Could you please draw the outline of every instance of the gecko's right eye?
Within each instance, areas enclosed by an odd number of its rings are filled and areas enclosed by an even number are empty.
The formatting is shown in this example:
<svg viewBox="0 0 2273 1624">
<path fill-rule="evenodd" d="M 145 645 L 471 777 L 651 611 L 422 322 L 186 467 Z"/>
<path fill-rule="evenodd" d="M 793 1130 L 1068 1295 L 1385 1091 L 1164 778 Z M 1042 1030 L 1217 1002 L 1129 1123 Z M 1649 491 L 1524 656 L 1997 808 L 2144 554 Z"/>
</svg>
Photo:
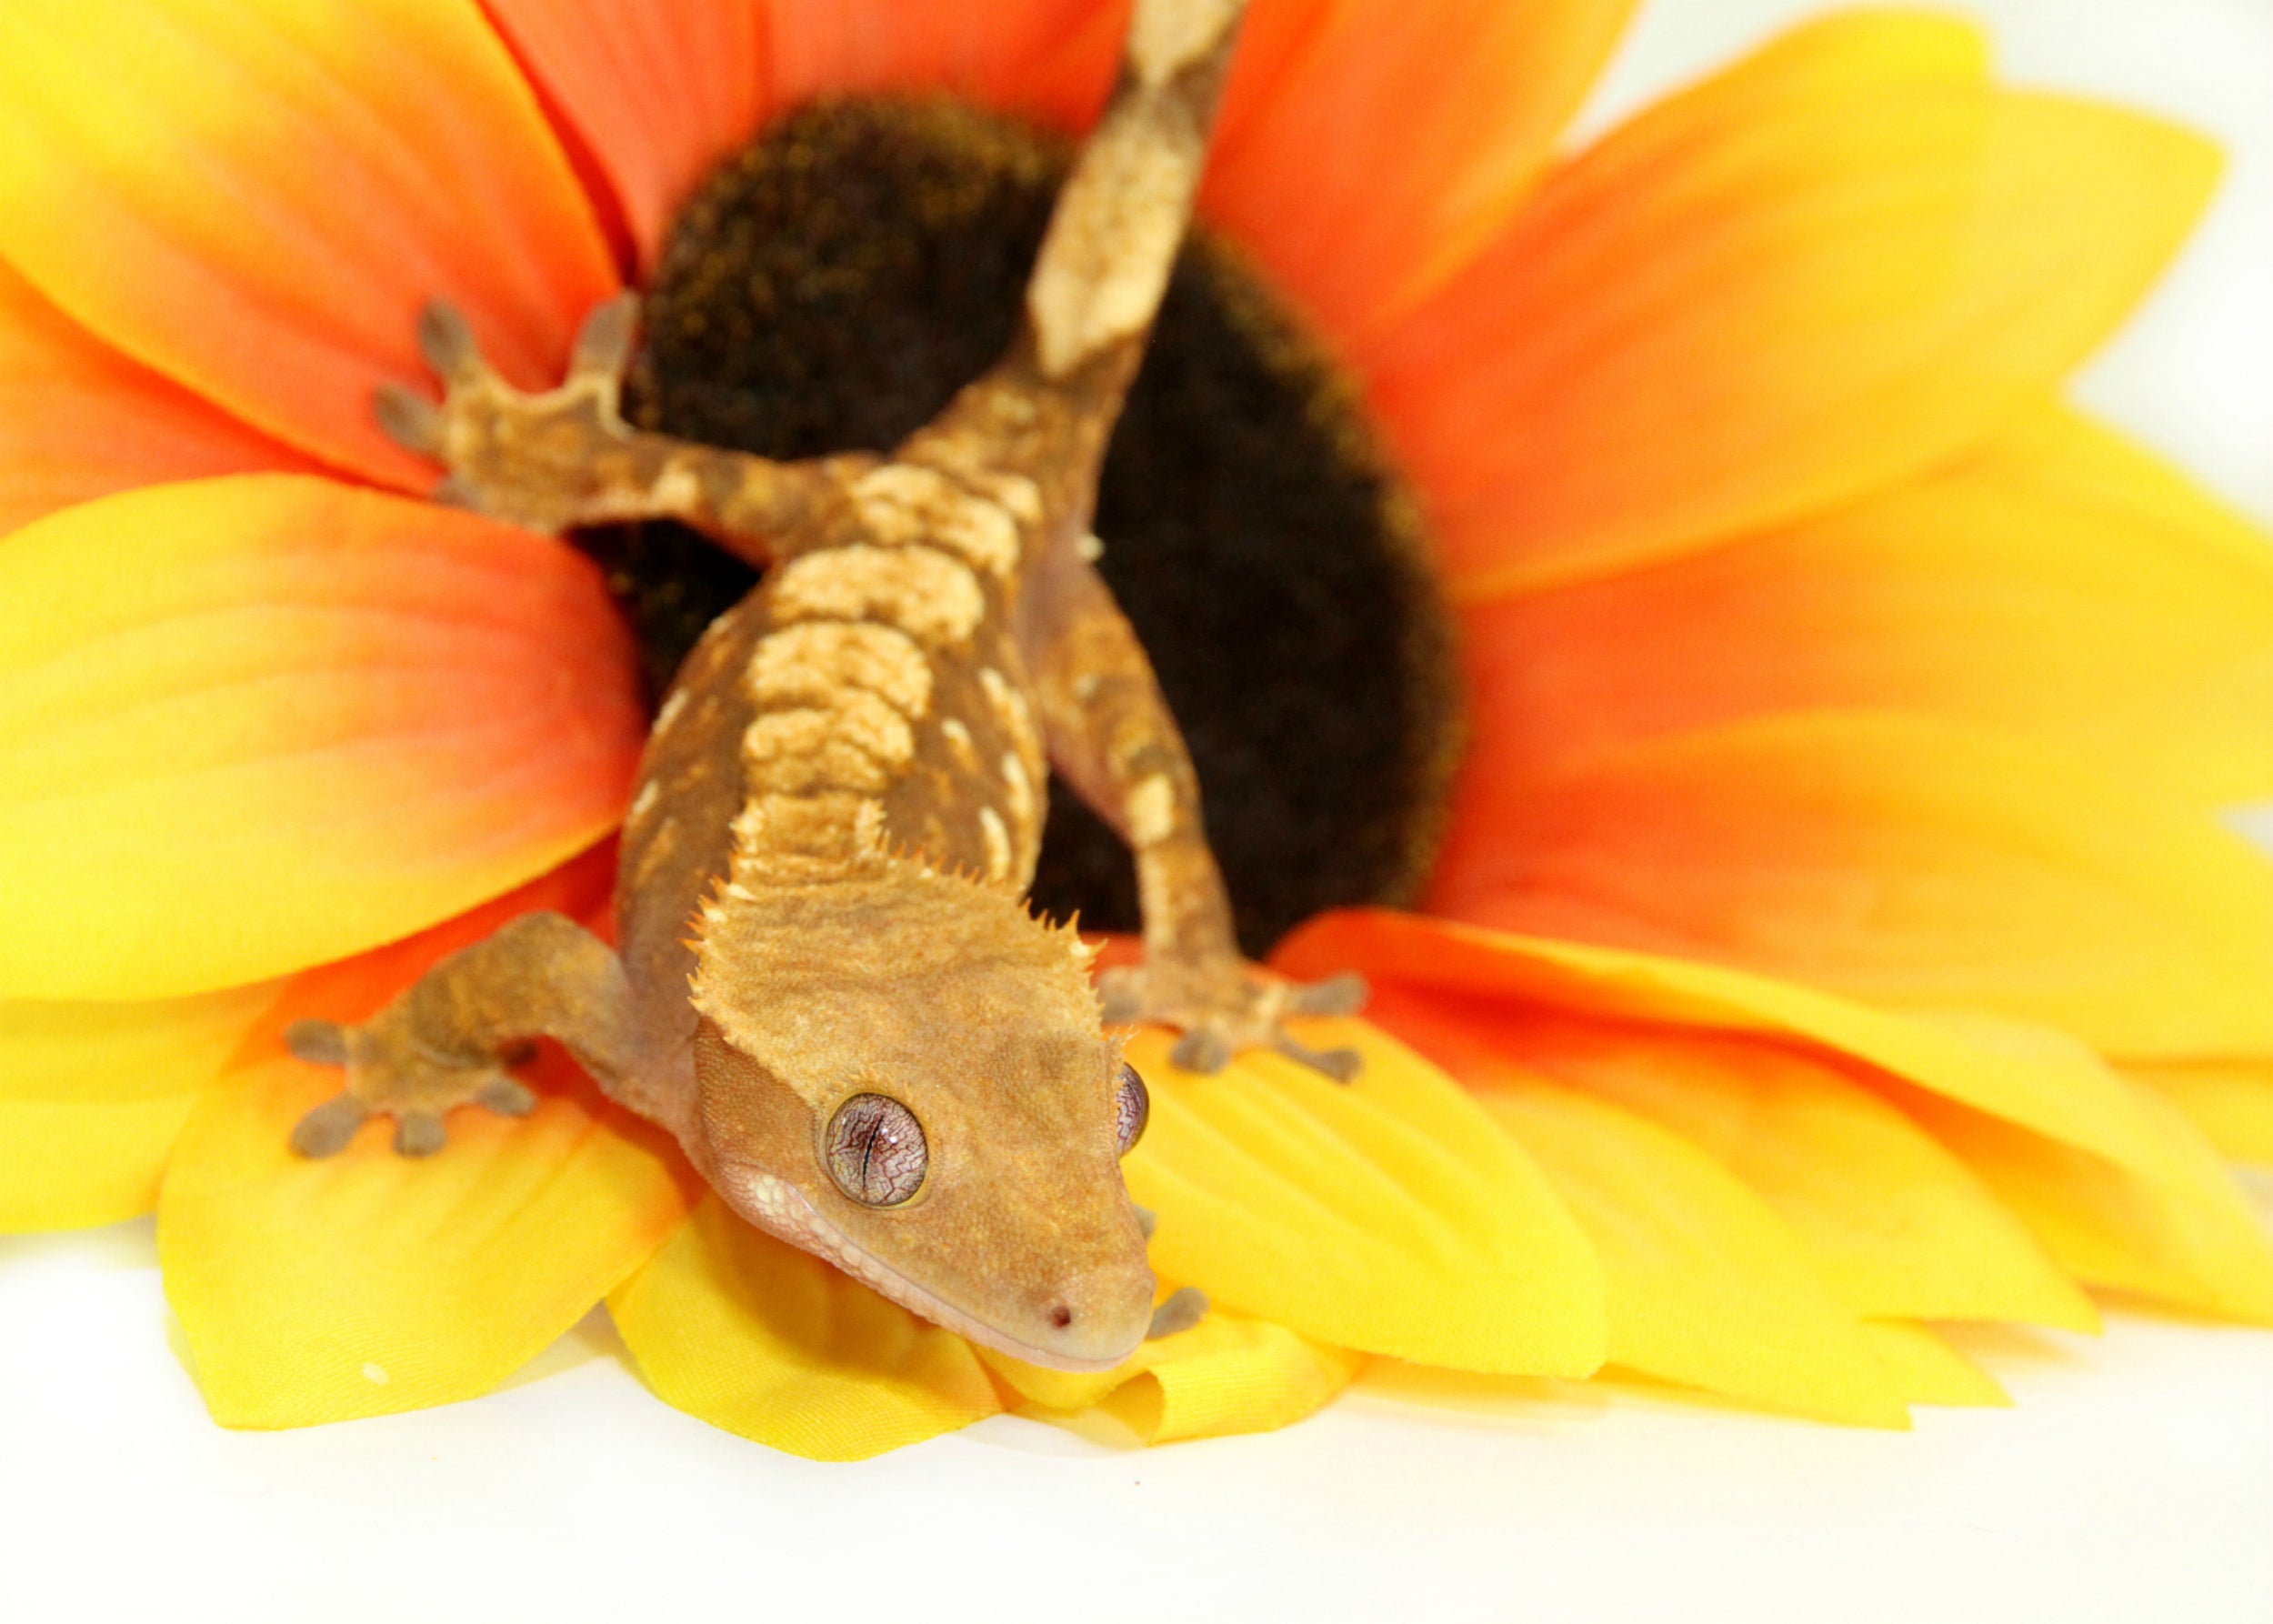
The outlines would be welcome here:
<svg viewBox="0 0 2273 1624">
<path fill-rule="evenodd" d="M 833 1114 L 826 1133 L 826 1162 L 833 1178 L 847 1197 L 868 1206 L 895 1207 L 913 1198 L 923 1185 L 929 1156 L 926 1138 L 914 1114 L 897 1101 L 878 1094 L 859 1094 L 847 1098 Z"/>
<path fill-rule="evenodd" d="M 1149 1118 L 1149 1091 L 1134 1066 L 1122 1062 L 1117 1075 L 1115 1100 L 1115 1124 L 1118 1154 L 1126 1156 L 1142 1137 Z"/>
</svg>

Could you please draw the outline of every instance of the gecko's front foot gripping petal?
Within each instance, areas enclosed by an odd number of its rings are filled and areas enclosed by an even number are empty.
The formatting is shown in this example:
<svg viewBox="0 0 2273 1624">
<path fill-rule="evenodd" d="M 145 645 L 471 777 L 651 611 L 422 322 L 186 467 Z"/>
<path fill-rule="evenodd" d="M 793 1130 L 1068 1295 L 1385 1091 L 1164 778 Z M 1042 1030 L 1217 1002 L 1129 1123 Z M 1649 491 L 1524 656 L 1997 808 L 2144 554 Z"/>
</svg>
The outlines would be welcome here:
<svg viewBox="0 0 2273 1624">
<path fill-rule="evenodd" d="M 535 1109 L 536 1096 L 491 1058 L 445 1055 L 418 1041 L 389 1010 L 365 1027 L 345 1027 L 324 1020 L 295 1021 L 284 1034 L 287 1048 L 303 1061 L 344 1067 L 347 1078 L 341 1092 L 305 1113 L 292 1131 L 292 1151 L 305 1158 L 325 1158 L 343 1150 L 371 1115 L 388 1115 L 396 1118 L 395 1150 L 404 1156 L 426 1156 L 440 1150 L 447 1140 L 443 1116 L 459 1105 L 476 1104 L 503 1116 L 520 1117 Z"/>
<path fill-rule="evenodd" d="M 1363 978 L 1349 973 L 1308 985 L 1261 979 L 1241 962 L 1221 966 L 1190 967 L 1156 962 L 1108 971 L 1099 984 L 1107 1024 L 1156 1023 L 1169 1026 L 1182 1034 L 1170 1054 L 1174 1065 L 1206 1075 L 1219 1071 L 1242 1049 L 1267 1048 L 1343 1083 L 1354 1079 L 1362 1067 L 1362 1057 L 1354 1049 L 1315 1050 L 1289 1034 L 1281 1024 L 1285 1017 L 1347 1015 L 1362 1007 L 1368 992 Z"/>
<path fill-rule="evenodd" d="M 373 410 L 382 430 L 404 447 L 443 463 L 449 472 L 433 494 L 436 499 L 533 529 L 555 533 L 606 518 L 611 450 L 627 443 L 632 434 L 620 415 L 621 378 L 631 356 L 638 313 L 636 296 L 626 291 L 595 306 L 578 334 L 566 379 L 554 390 L 530 395 L 507 384 L 482 355 L 464 316 L 444 301 L 428 302 L 418 319 L 420 350 L 446 387 L 439 406 L 404 384 L 384 385 L 375 393 Z"/>
</svg>

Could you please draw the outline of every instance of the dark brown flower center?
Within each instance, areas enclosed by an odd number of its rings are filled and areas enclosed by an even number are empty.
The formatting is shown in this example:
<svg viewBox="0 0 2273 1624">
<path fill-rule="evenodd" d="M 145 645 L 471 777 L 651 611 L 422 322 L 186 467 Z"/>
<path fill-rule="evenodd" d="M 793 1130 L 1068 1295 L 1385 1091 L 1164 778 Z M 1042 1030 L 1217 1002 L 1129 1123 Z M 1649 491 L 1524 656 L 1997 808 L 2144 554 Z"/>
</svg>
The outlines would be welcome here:
<svg viewBox="0 0 2273 1624">
<path fill-rule="evenodd" d="M 1144 641 L 1191 747 L 1245 946 L 1257 955 L 1302 917 L 1329 906 L 1408 899 L 1430 861 L 1460 730 L 1448 618 L 1429 569 L 1413 505 L 1390 475 L 1347 385 L 1231 249 L 1202 231 L 1185 252 L 1102 477 L 1096 520 L 1106 576 Z M 894 446 L 1006 348 L 1067 150 L 1017 125 L 946 102 L 866 101 L 815 105 L 786 117 L 718 167 L 680 214 L 646 298 L 647 343 L 632 381 L 633 415 L 648 427 L 779 457 Z M 587 537 L 643 637 L 657 693 L 701 627 L 751 585 L 751 574 L 686 532 L 656 526 Z M 1069 793 L 1054 797 L 1034 898 L 1096 927 L 1134 928 L 1138 915 L 1127 852 Z"/>
</svg>

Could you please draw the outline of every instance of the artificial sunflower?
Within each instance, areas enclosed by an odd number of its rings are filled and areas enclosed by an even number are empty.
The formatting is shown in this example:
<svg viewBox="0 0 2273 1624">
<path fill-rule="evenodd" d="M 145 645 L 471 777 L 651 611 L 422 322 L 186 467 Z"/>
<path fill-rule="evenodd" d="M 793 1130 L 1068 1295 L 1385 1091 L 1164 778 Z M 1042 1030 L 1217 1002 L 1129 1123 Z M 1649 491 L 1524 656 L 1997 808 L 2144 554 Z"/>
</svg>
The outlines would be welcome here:
<svg viewBox="0 0 2273 1624">
<path fill-rule="evenodd" d="M 2215 163 L 2198 141 L 2140 116 L 1991 85 L 1973 32 L 1927 15 L 1858 13 L 1807 26 L 1566 158 L 1551 147 L 1625 21 L 1615 0 L 1259 0 L 1230 87 L 1202 213 L 1219 236 L 1188 260 L 1100 501 L 1107 562 L 1190 731 L 1248 937 L 1286 968 L 1370 976 L 1370 1017 L 1317 1035 L 1368 1058 L 1347 1090 L 1266 1056 L 1187 1078 L 1142 1035 L 1156 1116 L 1126 1168 L 1165 1276 L 1207 1288 L 1218 1312 L 1100 1378 L 1039 1372 L 977 1350 L 727 1218 L 663 1146 L 549 1058 L 532 1118 L 463 1121 L 444 1158 L 292 1159 L 290 1126 L 332 1083 L 280 1048 L 291 1020 L 363 1017 L 446 950 L 538 906 L 597 919 L 644 717 L 643 678 L 723 584 L 666 535 L 543 539 L 417 499 L 432 476 L 372 425 L 373 389 L 415 374 L 414 313 L 447 297 L 517 384 L 556 379 L 579 318 L 628 279 L 650 294 L 642 410 L 665 426 L 781 455 L 878 442 L 990 359 L 1056 171 L 1048 141 L 909 92 L 1072 128 L 1103 99 L 1123 19 L 1082 2 L 506 0 L 5 0 L 0 14 L 0 1224 L 55 1228 L 157 1211 L 163 1268 L 202 1389 L 224 1422 L 274 1427 L 416 1407 L 486 1391 L 605 1298 L 650 1385 L 674 1405 L 787 1449 L 849 1458 L 1018 1407 L 1106 1406 L 1148 1439 L 1260 1428 L 1306 1415 L 1380 1358 L 1490 1374 L 1586 1377 L 1607 1365 L 1807 1415 L 1898 1426 L 1911 1402 L 1996 1402 L 1996 1385 L 1926 1326 L 1967 1318 L 2088 1328 L 2097 1287 L 2228 1318 L 2273 1322 L 2273 1255 L 2218 1157 L 2273 1158 L 2273 871 L 2214 812 L 2273 792 L 2273 554 L 2186 479 L 2056 402 L 2057 385 L 2151 281 L 2208 195 Z M 1094 847 L 1059 829 L 1044 895 L 1113 914 Z"/>
</svg>

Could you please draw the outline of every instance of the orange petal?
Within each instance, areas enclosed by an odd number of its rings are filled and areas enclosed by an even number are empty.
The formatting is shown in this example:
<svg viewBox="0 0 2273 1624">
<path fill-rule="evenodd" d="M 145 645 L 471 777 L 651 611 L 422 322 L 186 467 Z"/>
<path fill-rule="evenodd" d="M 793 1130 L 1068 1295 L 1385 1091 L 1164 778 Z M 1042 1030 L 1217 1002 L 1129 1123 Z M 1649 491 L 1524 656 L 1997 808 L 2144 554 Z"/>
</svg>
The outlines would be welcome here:
<svg viewBox="0 0 2273 1624">
<path fill-rule="evenodd" d="M 2217 167 L 2210 148 L 2166 125 L 2107 108 L 1992 91 L 1978 82 L 1978 44 L 1961 24 L 1868 12 L 1814 23 L 1689 93 L 1658 104 L 1545 182 L 1510 229 L 1412 317 L 1359 358 L 1387 434 L 1429 500 L 1455 589 L 1473 599 L 1516 586 L 1598 575 L 1828 507 L 1944 458 L 1996 427 L 2078 362 L 2137 300 L 2199 213 Z"/>
<path fill-rule="evenodd" d="M 2141 783 L 2211 805 L 2273 795 L 2273 547 L 2268 538 L 2168 465 L 2075 414 L 2044 405 L 1978 453 L 1875 496 L 1780 531 L 1601 579 L 1493 601 L 1463 617 L 1477 757 L 1518 757 L 1549 772 L 1637 739 L 1775 712 L 1817 707 L 1893 707 L 1932 713 L 2078 746 Z"/>
<path fill-rule="evenodd" d="M 300 977 L 241 1051 L 238 1064 L 205 1092 L 175 1150 L 159 1200 L 158 1241 L 169 1298 L 182 1323 L 199 1387 L 224 1425 L 261 1428 L 303 1425 L 445 1403 L 487 1391 L 570 1327 L 668 1236 L 686 1212 L 685 1168 L 667 1143 L 603 1100 L 563 1055 L 549 1051 L 532 1073 L 541 1099 L 534 1115 L 513 1121 L 473 1108 L 452 1113 L 448 1148 L 430 1159 L 397 1158 L 376 1124 L 338 1157 L 313 1162 L 291 1155 L 286 1139 L 299 1115 L 339 1088 L 339 1073 L 296 1061 L 281 1049 L 283 1026 L 303 1017 L 364 1018 L 436 958 L 525 910 L 552 906 L 591 918 L 603 907 L 610 863 L 590 857 L 516 895 L 404 944 Z"/>
<path fill-rule="evenodd" d="M 2224 1156 L 2238 1160 L 2273 1166 L 2273 1060 L 2193 1060 L 2132 1064 L 2122 1068 L 2134 1081 L 2155 1090 L 2178 1108 Z"/>
<path fill-rule="evenodd" d="M 297 476 L 256 476 L 130 492 L 51 515 L 0 545 L 0 601 L 42 604 L 42 614 L 0 621 L 0 985 L 10 997 L 110 998 L 174 996 L 258 980 L 397 937 L 495 895 L 598 839 L 616 819 L 645 731 L 629 642 L 591 564 L 561 544 L 466 515 Z"/>
<path fill-rule="evenodd" d="M 2123 1058 L 2273 1052 L 2273 865 L 2238 835 L 2058 752 L 1956 722 L 1887 713 L 1807 713 L 1733 724 L 1610 751 L 1563 776 L 1527 784 L 1479 761 L 1460 797 L 1429 900 L 1439 912 L 1495 926 L 1716 960 L 1903 1007 L 1979 1009 L 2057 1027 Z"/>
<path fill-rule="evenodd" d="M 1275 967 L 1302 979 L 1357 968 L 1384 990 L 1401 988 L 1471 998 L 1497 1007 L 1497 1019 L 1511 1019 L 1526 1008 L 1726 1034 L 1756 1035 L 1796 1042 L 2091 1154 L 2151 1181 L 2208 1199 L 2200 1160 L 2098 1056 L 2060 1034 L 1978 1019 L 1925 1019 L 1892 1014 L 1800 986 L 1721 967 L 1372 910 L 1323 916 L 1293 934 L 1272 956 Z"/>
<path fill-rule="evenodd" d="M 179 1000 L 136 1004 L 0 1003 L 0 1233 L 90 1227 L 137 1216 L 154 1208 L 167 1157 L 201 1093 L 279 993 L 269 984 Z"/>
<path fill-rule="evenodd" d="M 1681 1136 L 1737 1177 L 1810 1248 L 1816 1267 L 1850 1306 L 1866 1316 L 2016 1321 L 2096 1330 L 2098 1318 L 2088 1300 L 1964 1164 L 1862 1081 L 1822 1058 L 1783 1043 L 1502 1007 L 1390 986 L 1377 988 L 1368 1015 L 1411 1042 L 1469 1086 L 1490 1086 L 1531 1073 L 1582 1088 Z"/>
<path fill-rule="evenodd" d="M 1632 0 L 1545 0 L 1516 6 L 1494 0 L 1418 5 L 1390 0 L 1353 0 L 1347 5 L 1258 5 L 1240 48 L 1267 47 L 1247 72 L 1268 87 L 1247 117 L 1235 100 L 1212 159 L 1202 204 L 1211 220 L 1234 233 L 1327 335 L 1354 352 L 1449 276 L 1498 229 L 1543 167 L 1551 145 L 1597 76 L 1632 9 Z"/>
<path fill-rule="evenodd" d="M 2214 1150 L 2176 1109 L 2147 1089 L 2136 1088 L 2141 1117 L 2153 1124 L 2165 1161 L 2190 1163 L 2194 1176 L 2186 1185 L 2141 1178 L 2105 1161 L 1941 1100 L 1913 1097 L 1907 1104 L 1934 1134 L 1972 1166 L 2068 1270 L 2087 1283 L 2142 1295 L 2188 1310 L 2273 1326 L 2273 1244 L 2248 1202 L 2226 1176 Z"/>
<path fill-rule="evenodd" d="M 1613 1364 L 1682 1384 L 1848 1424 L 1904 1429 L 1908 1413 L 1856 1316 L 1817 1273 L 1800 1241 L 1736 1178 L 1680 1138 L 1602 1101 L 1545 1083 L 1511 1081 L 1481 1091 L 1481 1101 L 1538 1163 L 1583 1226 L 1601 1258 L 1609 1289 L 1609 1359 Z"/>
<path fill-rule="evenodd" d="M 647 0 L 631 6 L 603 0 L 482 0 L 487 11 L 586 145 L 614 190 L 644 261 L 651 263 L 676 206 L 713 161 L 756 133 L 770 109 L 766 7 L 758 0 Z"/>
<path fill-rule="evenodd" d="M 1101 1405 L 1148 1443 L 1275 1429 L 1307 1417 L 1347 1386 L 1366 1362 L 1364 1355 L 1316 1343 L 1281 1326 L 1212 1307 L 1196 1328 L 1170 1338 L 1142 1343 L 1131 1358 L 1112 1371 L 1084 1375 L 1048 1370 L 982 1348 L 979 1355 L 1004 1382 L 1032 1406 L 1066 1412 Z"/>
<path fill-rule="evenodd" d="M 1002 1409 L 1001 1400 L 969 1343 L 886 1300 L 821 1259 L 753 1229 L 706 1192 L 688 1223 L 609 1299 L 611 1313 L 648 1382 L 665 1401 L 727 1431 L 809 1459 L 836 1461 L 862 1459 L 968 1425 Z"/>
<path fill-rule="evenodd" d="M 1907 1404 L 1974 1408 L 2008 1408 L 2013 1401 L 1994 1378 L 1928 1328 L 1905 1320 L 1878 1319 L 1864 1321 L 1864 1328 L 1894 1387 Z"/>
<path fill-rule="evenodd" d="M 379 382 L 422 376 L 413 332 L 420 303 L 436 296 L 457 303 L 500 367 L 526 387 L 556 382 L 579 318 L 616 286 L 604 241 L 568 165 L 507 53 L 468 0 L 34 0 L 0 11 L 0 251 L 65 310 L 108 342 L 292 446 L 367 476 L 423 488 L 433 471 L 378 433 L 369 403 Z"/>
<path fill-rule="evenodd" d="M 1451 1368 L 1500 1374 L 1585 1375 L 1601 1363 L 1604 1345 L 1602 1278 L 1590 1248 L 1547 1183 L 1467 1095 L 1419 1057 L 1361 1021 L 1304 1022 L 1303 1038 L 1317 1047 L 1357 1047 L 1366 1059 L 1360 1080 L 1345 1088 L 1275 1054 L 1243 1054 L 1218 1076 L 1195 1077 L 1167 1064 L 1168 1038 L 1156 1028 L 1136 1034 L 1128 1054 L 1151 1084 L 1153 1109 L 1147 1135 L 1124 1164 L 1132 1195 L 1158 1216 L 1150 1255 L 1163 1276 L 1196 1285 L 1229 1308 L 1277 1322 L 1315 1341 Z"/>
<path fill-rule="evenodd" d="M 63 316 L 4 262 L 0 262 L 0 534 L 67 506 L 135 486 L 230 472 L 311 469 L 307 460 L 240 424 L 190 393 L 119 355 Z"/>
<path fill-rule="evenodd" d="M 819 95 L 936 89 L 985 104 L 999 103 L 1057 52 L 1077 40 L 1090 38 L 1096 6 L 1088 0 L 993 0 L 984 8 L 971 9 L 925 0 L 770 0 L 775 105 L 787 107 Z"/>
</svg>

